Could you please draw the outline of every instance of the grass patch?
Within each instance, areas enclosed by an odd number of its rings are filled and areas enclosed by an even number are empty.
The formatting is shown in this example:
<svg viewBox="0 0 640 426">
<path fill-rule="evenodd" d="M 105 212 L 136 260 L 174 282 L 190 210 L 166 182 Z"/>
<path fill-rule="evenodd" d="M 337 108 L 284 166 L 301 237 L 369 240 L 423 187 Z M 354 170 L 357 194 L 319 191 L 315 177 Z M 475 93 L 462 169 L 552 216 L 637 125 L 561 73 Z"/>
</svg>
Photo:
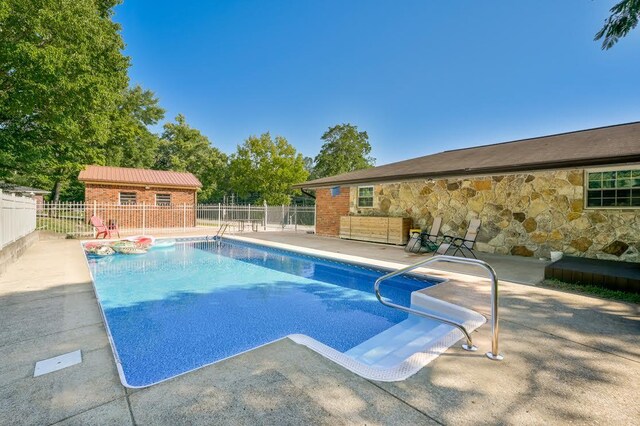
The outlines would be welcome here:
<svg viewBox="0 0 640 426">
<path fill-rule="evenodd" d="M 640 294 L 616 290 L 607 289 L 599 286 L 591 285 L 573 284 L 551 279 L 546 279 L 539 286 L 557 290 L 574 292 L 583 294 L 596 296 L 601 298 L 622 301 L 631 303 L 640 304 Z"/>
<path fill-rule="evenodd" d="M 60 218 L 37 217 L 37 229 L 51 231 L 64 234 L 72 234 L 91 233 L 93 228 L 89 225 L 80 220 Z"/>
</svg>

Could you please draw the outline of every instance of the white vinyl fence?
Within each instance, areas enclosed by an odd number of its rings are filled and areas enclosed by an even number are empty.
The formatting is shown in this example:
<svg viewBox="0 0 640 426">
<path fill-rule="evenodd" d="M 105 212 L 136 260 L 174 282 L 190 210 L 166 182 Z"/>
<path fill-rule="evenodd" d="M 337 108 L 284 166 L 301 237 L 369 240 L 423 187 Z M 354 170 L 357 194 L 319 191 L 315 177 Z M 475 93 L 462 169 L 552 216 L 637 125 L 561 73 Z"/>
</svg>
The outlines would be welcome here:
<svg viewBox="0 0 640 426">
<path fill-rule="evenodd" d="M 36 204 L 35 200 L 27 197 L 17 196 L 10 194 L 4 194 L 0 189 L 0 248 L 4 248 L 7 245 L 32 232 L 36 229 Z"/>
<path fill-rule="evenodd" d="M 222 225 L 227 225 L 227 232 L 292 231 L 313 231 L 315 227 L 315 206 L 283 206 L 208 204 L 152 205 L 144 204 L 127 205 L 96 203 L 84 203 L 67 202 L 63 203 L 45 203 L 38 207 L 38 229 L 50 231 L 76 237 L 92 237 L 96 233 L 90 221 L 92 216 L 96 216 L 102 220 L 104 224 L 111 228 L 117 227 L 122 235 L 146 234 L 215 233 Z"/>
</svg>

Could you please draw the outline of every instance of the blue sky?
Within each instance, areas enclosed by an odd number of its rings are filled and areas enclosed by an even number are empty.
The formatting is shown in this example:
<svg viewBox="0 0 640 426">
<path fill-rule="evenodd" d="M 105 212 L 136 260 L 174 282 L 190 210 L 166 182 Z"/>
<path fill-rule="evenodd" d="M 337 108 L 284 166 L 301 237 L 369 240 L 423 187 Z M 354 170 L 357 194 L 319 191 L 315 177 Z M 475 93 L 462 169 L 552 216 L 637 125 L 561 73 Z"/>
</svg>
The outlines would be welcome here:
<svg viewBox="0 0 640 426">
<path fill-rule="evenodd" d="M 229 154 L 250 135 L 266 132 L 284 136 L 305 156 L 316 156 L 322 144 L 321 135 L 329 126 L 347 121 L 368 132 L 378 165 L 451 149 L 640 120 L 640 28 L 608 51 L 601 51 L 599 43 L 592 40 L 615 1 L 595 0 L 477 1 L 375 0 L 205 1 L 127 0 L 117 8 L 116 19 L 123 27 L 123 35 L 133 64 L 130 73 L 133 82 L 155 91 L 170 120 L 180 112 L 216 146 Z"/>
</svg>

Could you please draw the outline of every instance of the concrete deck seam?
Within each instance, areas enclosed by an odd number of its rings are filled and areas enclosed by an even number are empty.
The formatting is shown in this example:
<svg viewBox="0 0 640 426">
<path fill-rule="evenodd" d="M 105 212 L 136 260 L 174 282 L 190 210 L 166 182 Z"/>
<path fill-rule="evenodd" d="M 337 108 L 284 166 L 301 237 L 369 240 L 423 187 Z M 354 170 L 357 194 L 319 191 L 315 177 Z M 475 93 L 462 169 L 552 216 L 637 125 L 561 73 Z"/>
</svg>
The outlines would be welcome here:
<svg viewBox="0 0 640 426">
<path fill-rule="evenodd" d="M 597 351 L 602 353 L 607 354 L 614 356 L 636 363 L 640 364 L 640 361 L 612 352 L 608 351 L 579 342 L 575 341 L 574 340 L 545 331 L 517 322 L 510 320 L 505 319 L 501 319 L 502 322 L 506 322 L 518 325 L 531 330 L 535 331 L 563 340 Z"/>
<path fill-rule="evenodd" d="M 101 407 L 103 406 L 119 400 L 123 398 L 126 398 L 126 396 L 121 396 L 111 400 L 95 406 L 79 412 L 72 415 L 59 420 L 53 423 L 50 423 L 47 425 L 52 426 L 57 425 L 67 420 L 68 420 L 85 413 Z"/>
<path fill-rule="evenodd" d="M 125 399 L 127 403 L 128 410 L 130 415 L 131 421 L 133 426 L 137 425 L 132 409 L 129 397 L 130 397 L 130 394 L 127 392 L 125 392 Z"/>
<path fill-rule="evenodd" d="M 446 425 L 438 420 L 434 418 L 425 412 L 414 406 L 407 401 L 400 398 L 386 389 L 380 386 L 374 381 L 364 379 L 368 382 L 401 403 L 409 407 L 423 415 L 433 421 L 440 425 Z"/>
<path fill-rule="evenodd" d="M 6 344 L 0 344 L 0 349 L 7 347 L 12 345 L 19 344 L 34 340 L 52 336 L 58 334 L 79 330 L 83 328 L 90 327 L 98 325 L 104 325 L 103 320 L 98 322 L 89 324 L 69 329 L 63 330 L 58 331 L 46 334 L 39 335 L 22 340 L 20 340 Z"/>
</svg>

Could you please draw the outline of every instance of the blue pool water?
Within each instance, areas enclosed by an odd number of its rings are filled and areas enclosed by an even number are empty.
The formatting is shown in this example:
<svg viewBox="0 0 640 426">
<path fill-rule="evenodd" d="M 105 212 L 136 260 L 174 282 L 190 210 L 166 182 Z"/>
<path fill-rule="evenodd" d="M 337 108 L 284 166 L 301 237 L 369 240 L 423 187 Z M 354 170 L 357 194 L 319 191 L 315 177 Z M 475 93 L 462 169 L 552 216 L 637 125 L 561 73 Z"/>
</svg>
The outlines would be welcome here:
<svg viewBox="0 0 640 426">
<path fill-rule="evenodd" d="M 88 258 L 97 294 L 128 386 L 137 387 L 146 386 L 273 341 L 291 334 L 305 334 L 335 349 L 344 352 L 407 318 L 406 314 L 384 306 L 377 301 L 373 292 L 374 281 L 386 272 L 249 244 L 225 241 L 220 247 L 204 242 L 181 242 L 172 248 L 151 250 L 145 255 L 117 255 L 101 258 Z M 384 296 L 408 307 L 411 292 L 435 284 L 422 278 L 403 276 L 385 282 Z"/>
</svg>

